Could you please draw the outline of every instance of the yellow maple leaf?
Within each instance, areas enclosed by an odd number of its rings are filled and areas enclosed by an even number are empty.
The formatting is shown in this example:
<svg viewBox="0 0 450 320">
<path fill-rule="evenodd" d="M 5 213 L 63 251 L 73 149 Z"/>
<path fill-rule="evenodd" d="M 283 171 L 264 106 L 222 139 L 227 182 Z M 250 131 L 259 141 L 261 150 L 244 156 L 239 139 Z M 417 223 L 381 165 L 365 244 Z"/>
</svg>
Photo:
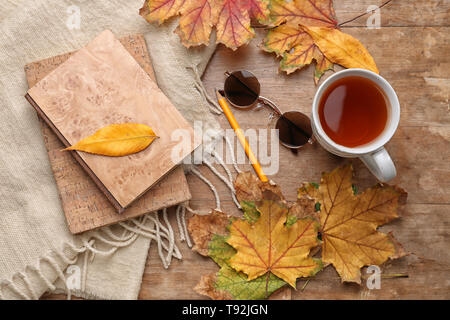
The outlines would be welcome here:
<svg viewBox="0 0 450 320">
<path fill-rule="evenodd" d="M 380 265 L 390 258 L 397 258 L 403 254 L 402 249 L 395 241 L 391 235 L 377 231 L 378 227 L 398 217 L 397 210 L 400 201 L 407 194 L 402 189 L 386 185 L 384 186 L 378 185 L 365 191 L 361 194 L 355 195 L 352 186 L 352 165 L 334 169 L 331 173 L 324 173 L 321 180 L 320 186 L 309 184 L 299 189 L 299 198 L 307 195 L 320 203 L 320 231 L 322 239 L 322 262 L 333 264 L 343 281 L 361 283 L 361 275 L 360 270 L 363 266 L 372 265 Z"/>
<path fill-rule="evenodd" d="M 316 27 L 311 27 L 303 26 L 303 28 L 312 38 L 314 42 L 328 59 L 332 62 L 339 64 L 347 68 L 363 68 L 374 72 L 379 73 L 378 69 L 373 58 L 361 42 L 350 35 L 342 32 L 340 30 L 332 28 Z"/>
<path fill-rule="evenodd" d="M 86 152 L 94 154 L 119 157 L 117 156 L 124 156 L 139 152 L 146 148 L 157 138 L 158 138 L 150 127 L 146 125 L 133 123 L 124 123 L 122 124 L 115 124 L 109 125 L 99 130 L 89 137 L 83 139 L 74 145 L 63 150 L 74 150 Z"/>
<path fill-rule="evenodd" d="M 293 223 L 288 221 L 288 209 L 281 201 L 263 200 L 255 206 L 260 214 L 259 219 L 253 223 L 246 220 L 234 220 L 229 228 L 230 235 L 226 242 L 236 249 L 237 253 L 230 259 L 229 263 L 235 270 L 244 272 L 248 277 L 249 281 L 257 278 L 266 273 L 268 278 L 271 273 L 285 281 L 295 288 L 297 277 L 312 276 L 321 269 L 321 262 L 308 256 L 312 248 L 320 244 L 317 237 L 318 223 L 312 218 L 295 219 Z"/>
</svg>

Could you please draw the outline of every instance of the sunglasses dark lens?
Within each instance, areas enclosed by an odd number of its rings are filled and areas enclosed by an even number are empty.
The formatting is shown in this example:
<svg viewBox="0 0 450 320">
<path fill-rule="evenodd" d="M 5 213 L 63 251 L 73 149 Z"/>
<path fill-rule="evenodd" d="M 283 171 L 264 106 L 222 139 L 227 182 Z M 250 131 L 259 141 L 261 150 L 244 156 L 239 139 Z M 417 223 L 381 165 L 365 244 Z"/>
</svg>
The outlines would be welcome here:
<svg viewBox="0 0 450 320">
<path fill-rule="evenodd" d="M 260 92 L 260 84 L 256 77 L 251 73 L 247 71 L 243 70 L 244 71 L 238 71 L 231 73 L 225 81 L 224 90 L 226 97 L 235 105 L 244 107 L 251 106 L 258 99 Z"/>
<path fill-rule="evenodd" d="M 308 142 L 312 135 L 312 130 L 310 120 L 307 116 L 299 112 L 291 111 L 283 114 L 278 120 L 275 128 L 279 130 L 279 138 L 282 144 L 289 148 L 298 148 L 304 145 Z"/>
</svg>

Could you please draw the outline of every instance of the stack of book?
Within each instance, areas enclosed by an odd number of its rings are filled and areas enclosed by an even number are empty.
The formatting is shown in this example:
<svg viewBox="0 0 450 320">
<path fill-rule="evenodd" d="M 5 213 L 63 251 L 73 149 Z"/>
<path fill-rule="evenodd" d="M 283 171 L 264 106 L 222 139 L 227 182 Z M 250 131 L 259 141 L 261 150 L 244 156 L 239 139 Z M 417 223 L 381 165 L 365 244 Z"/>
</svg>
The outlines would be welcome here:
<svg viewBox="0 0 450 320">
<path fill-rule="evenodd" d="M 120 42 L 111 31 L 104 31 L 84 48 L 67 56 L 67 59 L 43 77 L 45 66 L 52 67 L 52 59 L 28 65 L 26 70 L 30 87 L 26 97 L 44 121 L 43 130 L 50 159 L 60 193 L 63 207 L 72 232 L 77 233 L 131 218 L 188 200 L 190 195 L 183 170 L 179 166 L 180 160 L 189 155 L 200 144 L 195 142 L 193 129 L 158 87 L 152 77 L 152 70 L 144 70 L 141 65 L 151 68 L 143 37 L 130 37 Z M 50 134 L 56 135 L 61 144 L 60 149 L 70 146 L 109 124 L 138 123 L 150 126 L 159 137 L 147 149 L 132 155 L 120 157 L 100 156 L 77 151 L 63 152 L 49 145 Z M 177 147 L 180 143 L 173 134 L 177 129 L 192 140 L 184 143 L 183 148 Z"/>
</svg>

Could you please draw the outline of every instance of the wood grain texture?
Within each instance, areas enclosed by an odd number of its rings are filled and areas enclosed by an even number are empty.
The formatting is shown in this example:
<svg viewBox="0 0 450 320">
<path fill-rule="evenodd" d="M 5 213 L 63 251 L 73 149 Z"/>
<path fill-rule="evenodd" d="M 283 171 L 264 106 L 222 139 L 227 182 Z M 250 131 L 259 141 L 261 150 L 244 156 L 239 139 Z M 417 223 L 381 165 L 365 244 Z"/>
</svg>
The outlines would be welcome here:
<svg viewBox="0 0 450 320">
<path fill-rule="evenodd" d="M 384 274 L 407 273 L 410 278 L 392 279 L 382 279 L 380 290 L 368 290 L 366 285 L 343 284 L 333 267 L 329 266 L 308 283 L 303 291 L 289 289 L 291 299 L 450 299 L 450 284 L 447 279 L 450 268 L 450 256 L 448 252 L 448 244 L 450 240 L 450 137 L 449 87 L 450 53 L 449 27 L 424 27 L 411 25 L 407 27 L 388 27 L 375 30 L 352 27 L 344 30 L 362 41 L 373 55 L 383 76 L 391 83 L 398 93 L 401 105 L 401 124 L 393 139 L 388 143 L 387 148 L 395 162 L 399 176 L 392 182 L 404 188 L 409 192 L 407 207 L 403 208 L 401 218 L 383 227 L 384 232 L 393 231 L 397 238 L 411 254 L 407 257 L 386 264 L 381 268 Z M 211 94 L 215 87 L 223 86 L 224 70 L 248 69 L 255 73 L 261 82 L 262 95 L 275 101 L 282 111 L 298 110 L 309 114 L 316 87 L 313 82 L 313 68 L 309 67 L 288 76 L 277 71 L 277 63 L 273 55 L 261 52 L 255 45 L 263 38 L 263 32 L 259 31 L 258 36 L 251 44 L 234 52 L 219 46 L 202 79 Z M 164 271 L 157 258 L 156 248 L 151 248 L 141 290 L 140 299 L 206 299 L 192 290 L 203 274 L 217 272 L 218 268 L 212 261 L 193 252 L 180 242 L 184 261 L 174 261 L 169 270 Z M 376 180 L 359 160 L 347 160 L 334 156 L 315 144 L 301 150 L 297 156 L 284 148 L 280 148 L 280 171 L 269 178 L 279 183 L 288 200 L 295 201 L 297 187 L 304 181 L 319 181 L 321 173 L 351 161 L 355 169 L 355 182 L 361 191 L 375 184 Z M 265 109 L 245 111 L 233 109 L 234 114 L 242 129 L 273 128 L 274 121 L 269 120 L 269 112 Z M 203 211 L 215 207 L 214 198 L 209 188 L 196 177 L 187 175 L 193 196 L 191 207 Z M 240 215 L 231 200 L 229 190 L 206 168 L 201 168 L 201 172 L 218 187 L 224 212 Z M 400 5 L 392 15 L 398 14 L 405 19 L 411 12 L 411 5 L 407 5 L 403 14 Z M 219 117 L 222 127 L 228 129 L 227 119 Z M 347 8 L 352 3 L 359 8 L 359 2 L 346 0 Z M 419 4 L 426 6 L 428 2 L 415 0 L 415 8 Z M 239 167 L 246 170 L 252 170 L 248 163 Z M 433 17 L 427 14 L 422 18 L 430 22 Z M 301 288 L 305 283 L 300 279 L 296 287 Z"/>
<path fill-rule="evenodd" d="M 407 257 L 385 264 L 382 269 L 385 274 L 407 273 L 410 278 L 392 279 L 381 279 L 381 290 L 368 290 L 366 285 L 342 284 L 336 272 L 332 267 L 328 267 L 309 282 L 303 291 L 287 289 L 290 294 L 285 294 L 280 297 L 296 299 L 450 299 L 450 284 L 448 278 L 450 270 L 450 258 L 448 247 L 450 240 L 450 80 L 449 76 L 450 64 L 450 2 L 446 0 L 395 0 L 381 11 L 382 28 L 378 29 L 365 29 L 367 17 L 360 18 L 346 27 L 344 31 L 356 36 L 369 50 L 374 57 L 382 75 L 389 81 L 397 92 L 401 105 L 401 120 L 399 129 L 387 146 L 398 170 L 398 177 L 392 182 L 406 189 L 409 193 L 407 206 L 403 209 L 401 218 L 383 227 L 382 231 L 391 231 L 411 254 Z M 316 89 L 313 80 L 314 68 L 310 67 L 287 76 L 277 71 L 278 64 L 273 55 L 262 52 L 256 47 L 265 33 L 260 30 L 257 37 L 249 45 L 234 52 L 220 46 L 209 64 L 203 79 L 209 93 L 213 93 L 213 88 L 223 86 L 224 70 L 249 69 L 257 75 L 261 83 L 262 94 L 276 102 L 283 111 L 297 110 L 310 114 L 311 105 Z M 151 246 L 139 298 L 144 299 L 207 299 L 192 291 L 202 274 L 217 272 L 218 268 L 211 260 L 189 250 L 185 244 L 178 242 L 183 255 L 183 261 L 175 260 L 168 270 L 164 270 L 159 260 L 156 246 Z M 351 161 L 355 170 L 355 182 L 361 191 L 375 184 L 376 180 L 359 160 L 347 160 L 331 155 L 316 144 L 303 149 L 296 156 L 284 148 L 280 148 L 280 171 L 269 178 L 279 183 L 288 200 L 295 200 L 297 187 L 304 181 L 319 181 L 321 173 Z M 204 211 L 215 207 L 214 197 L 209 188 L 195 176 L 189 174 L 187 178 L 192 192 L 191 207 Z M 271 128 L 275 124 L 269 120 L 269 112 L 263 109 L 247 111 L 232 110 L 243 130 L 251 128 Z M 342 22 L 364 12 L 370 4 L 379 5 L 385 0 L 334 0 L 338 20 Z M 236 215 L 242 214 L 234 207 L 228 188 L 207 168 L 200 168 L 201 172 L 216 185 L 222 201 L 222 208 L 225 212 Z M 230 128 L 227 120 L 223 117 L 219 117 L 222 128 Z M 252 170 L 248 164 L 239 166 L 245 170 Z M 301 288 L 305 282 L 300 280 L 296 287 Z"/>
<path fill-rule="evenodd" d="M 177 168 L 158 183 L 147 193 L 129 208 L 119 215 L 104 195 L 75 160 L 70 153 L 60 151 L 64 146 L 54 133 L 43 120 L 39 118 L 40 120 L 45 143 L 56 182 L 59 190 L 62 203 L 70 231 L 75 234 L 122 221 L 156 210 L 183 202 L 190 198 L 190 193 L 182 167 Z M 143 35 L 131 35 L 120 40 L 122 44 L 148 74 L 154 79 L 153 70 Z M 66 54 L 29 64 L 25 68 L 28 82 L 31 87 L 62 63 L 66 61 L 73 53 Z"/>
<path fill-rule="evenodd" d="M 175 167 L 181 160 L 192 152 L 199 143 L 194 141 L 193 129 L 157 86 L 115 37 L 110 30 L 103 32 L 82 49 L 78 51 L 56 69 L 28 90 L 29 95 L 44 113 L 50 124 L 56 128 L 65 144 L 73 145 L 107 125 L 119 123 L 141 123 L 151 127 L 159 138 L 148 148 L 138 153 L 121 157 L 105 157 L 76 151 L 85 166 L 97 179 L 93 179 L 97 184 L 108 191 L 108 198 L 112 197 L 122 208 L 126 208 Z M 171 138 L 176 130 L 181 130 L 191 137 L 190 146 L 179 151 L 179 161 L 174 161 L 172 151 L 180 142 Z"/>
</svg>

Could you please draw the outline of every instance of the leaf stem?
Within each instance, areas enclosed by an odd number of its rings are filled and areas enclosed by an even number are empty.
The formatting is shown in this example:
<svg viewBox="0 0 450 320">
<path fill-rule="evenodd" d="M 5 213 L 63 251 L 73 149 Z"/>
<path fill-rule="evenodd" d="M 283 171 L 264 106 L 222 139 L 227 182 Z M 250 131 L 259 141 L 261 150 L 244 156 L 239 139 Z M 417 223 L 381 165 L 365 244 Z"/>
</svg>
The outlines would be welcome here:
<svg viewBox="0 0 450 320">
<path fill-rule="evenodd" d="M 307 285 L 311 279 L 307 279 L 302 287 L 300 291 L 304 291 Z"/>
<path fill-rule="evenodd" d="M 354 21 L 366 15 L 382 8 L 391 2 L 393 0 L 389 0 L 385 2 L 377 8 L 368 12 L 366 12 L 362 14 L 358 15 L 358 16 L 346 21 L 339 24 L 338 23 L 338 27 L 340 27 L 344 25 Z"/>
</svg>

